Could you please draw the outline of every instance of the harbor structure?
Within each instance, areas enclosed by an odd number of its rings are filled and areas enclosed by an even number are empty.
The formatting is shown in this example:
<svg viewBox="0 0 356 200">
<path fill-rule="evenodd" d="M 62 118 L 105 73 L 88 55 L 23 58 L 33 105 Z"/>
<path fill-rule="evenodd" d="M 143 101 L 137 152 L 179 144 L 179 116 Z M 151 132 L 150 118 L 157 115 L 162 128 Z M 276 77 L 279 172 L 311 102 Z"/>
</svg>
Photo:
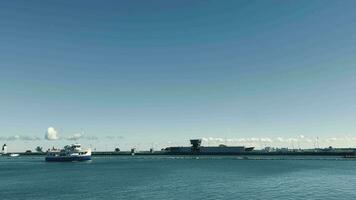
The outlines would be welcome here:
<svg viewBox="0 0 356 200">
<path fill-rule="evenodd" d="M 5 143 L 2 147 L 2 154 L 5 154 L 3 155 L 7 154 L 7 145 Z"/>
<path fill-rule="evenodd" d="M 191 146 L 189 147 L 168 147 L 164 149 L 165 152 L 169 154 L 174 154 L 191 155 L 189 154 L 196 155 L 227 155 L 240 154 L 246 152 L 251 152 L 254 148 L 255 147 L 235 146 L 229 146 L 221 144 L 218 146 L 210 146 L 206 147 L 201 145 L 202 141 L 201 139 L 192 139 L 190 140 Z"/>
</svg>

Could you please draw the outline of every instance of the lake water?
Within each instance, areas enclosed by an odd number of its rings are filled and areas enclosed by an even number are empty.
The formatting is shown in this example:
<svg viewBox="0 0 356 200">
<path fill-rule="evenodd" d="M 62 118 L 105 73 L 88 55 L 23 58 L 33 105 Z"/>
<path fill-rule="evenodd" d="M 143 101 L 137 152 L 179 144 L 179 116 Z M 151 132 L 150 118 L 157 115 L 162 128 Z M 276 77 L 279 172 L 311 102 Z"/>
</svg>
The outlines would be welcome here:
<svg viewBox="0 0 356 200">
<path fill-rule="evenodd" d="M 151 156 L 93 157 L 92 162 L 62 163 L 47 163 L 43 161 L 43 157 L 23 157 L 13 158 L 0 156 L 0 200 L 34 199 L 38 200 L 61 199 L 71 200 L 76 199 L 128 199 L 132 200 L 141 199 L 261 199 L 265 200 L 274 199 L 356 199 L 356 160 L 328 159 L 275 159 L 253 160 L 242 160 L 235 157 L 213 157 L 205 156 L 197 158 L 193 157 L 157 157 Z"/>
</svg>

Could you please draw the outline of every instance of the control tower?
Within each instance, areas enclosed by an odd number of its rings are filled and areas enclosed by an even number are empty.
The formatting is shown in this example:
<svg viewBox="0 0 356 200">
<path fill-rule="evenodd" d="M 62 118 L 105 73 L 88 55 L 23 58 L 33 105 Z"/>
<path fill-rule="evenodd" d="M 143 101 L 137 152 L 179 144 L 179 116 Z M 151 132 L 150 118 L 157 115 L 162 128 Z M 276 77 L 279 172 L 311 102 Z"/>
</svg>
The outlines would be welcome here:
<svg viewBox="0 0 356 200">
<path fill-rule="evenodd" d="M 194 154 L 195 151 L 195 153 L 200 152 L 200 148 L 202 140 L 200 139 L 192 139 L 190 141 L 191 145 L 192 145 L 191 150 Z"/>
</svg>

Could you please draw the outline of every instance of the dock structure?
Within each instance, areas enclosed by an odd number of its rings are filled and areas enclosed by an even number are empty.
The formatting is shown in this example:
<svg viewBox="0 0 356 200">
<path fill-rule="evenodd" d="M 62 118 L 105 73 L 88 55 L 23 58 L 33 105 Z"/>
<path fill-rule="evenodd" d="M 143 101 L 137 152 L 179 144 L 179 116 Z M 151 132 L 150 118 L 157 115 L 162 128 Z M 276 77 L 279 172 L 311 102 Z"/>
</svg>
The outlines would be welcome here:
<svg viewBox="0 0 356 200">
<path fill-rule="evenodd" d="M 330 147 L 326 148 L 304 149 L 273 148 L 269 147 L 261 150 L 255 150 L 254 147 L 236 146 L 227 146 L 222 144 L 218 146 L 210 146 L 206 147 L 201 145 L 202 141 L 201 139 L 191 139 L 190 142 L 191 146 L 185 146 L 167 147 L 154 152 L 152 148 L 146 151 L 137 151 L 136 148 L 133 148 L 129 151 L 120 151 L 119 148 L 116 148 L 112 151 L 93 151 L 92 154 L 94 156 L 120 156 L 147 155 L 158 156 L 169 155 L 173 156 L 182 155 L 190 155 L 195 156 L 199 155 L 230 156 L 341 156 L 347 158 L 356 158 L 356 148 L 334 148 Z M 24 152 L 15 152 L 23 156 L 27 155 L 38 156 L 44 156 L 47 152 L 33 152 L 28 151 Z"/>
<path fill-rule="evenodd" d="M 118 152 L 112 151 L 96 151 L 92 152 L 92 156 L 126 156 L 137 155 L 135 156 L 144 155 L 158 156 L 169 155 L 169 156 L 190 155 L 194 156 L 201 155 L 224 156 L 339 156 L 351 158 L 356 158 L 356 149 L 350 148 L 352 149 L 334 149 L 333 151 L 317 150 L 314 151 L 310 150 L 303 150 L 277 151 L 269 152 L 262 150 L 256 150 L 241 152 L 219 152 L 213 153 L 179 152 L 170 152 L 165 150 L 155 151 L 154 152 L 150 151 L 137 151 L 133 155 L 131 151 L 122 151 Z M 33 152 L 29 153 L 21 152 L 10 152 L 7 154 L 15 153 L 21 156 L 45 156 L 47 152 Z"/>
</svg>

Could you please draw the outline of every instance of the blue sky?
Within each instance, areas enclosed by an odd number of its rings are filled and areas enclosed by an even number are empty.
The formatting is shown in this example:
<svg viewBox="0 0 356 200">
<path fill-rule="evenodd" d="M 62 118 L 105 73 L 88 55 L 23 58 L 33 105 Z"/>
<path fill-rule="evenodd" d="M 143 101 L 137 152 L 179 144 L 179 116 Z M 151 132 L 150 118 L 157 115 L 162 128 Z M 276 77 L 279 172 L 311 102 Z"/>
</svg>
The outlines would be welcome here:
<svg viewBox="0 0 356 200">
<path fill-rule="evenodd" d="M 13 143 L 16 148 L 30 148 L 34 145 L 49 146 L 67 144 L 67 140 L 47 141 L 43 139 L 47 128 L 53 126 L 62 138 L 84 132 L 86 137 L 97 137 L 96 141 L 82 139 L 81 143 L 94 145 L 101 149 L 119 145 L 127 148 L 134 146 L 145 148 L 153 144 L 159 147 L 187 144 L 188 139 L 205 137 L 226 138 L 290 138 L 302 135 L 311 138 L 356 137 L 355 121 L 356 117 L 356 22 L 355 1 L 250 1 L 163 1 L 77 1 L 73 2 L 53 1 L 2 1 L 0 7 L 0 142 Z M 7 140 L 14 135 L 36 137 L 41 139 L 32 141 Z"/>
</svg>

